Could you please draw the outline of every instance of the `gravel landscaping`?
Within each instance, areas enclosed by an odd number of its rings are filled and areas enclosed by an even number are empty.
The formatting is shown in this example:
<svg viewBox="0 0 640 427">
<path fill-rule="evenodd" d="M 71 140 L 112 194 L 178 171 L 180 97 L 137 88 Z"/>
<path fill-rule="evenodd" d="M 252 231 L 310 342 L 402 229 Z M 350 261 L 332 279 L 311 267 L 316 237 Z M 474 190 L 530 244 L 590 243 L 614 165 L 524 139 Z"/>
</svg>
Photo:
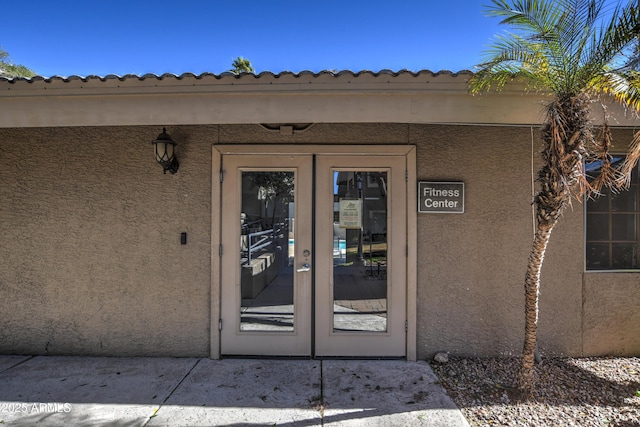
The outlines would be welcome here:
<svg viewBox="0 0 640 427">
<path fill-rule="evenodd" d="M 518 399 L 514 389 L 516 374 L 519 362 L 517 358 L 451 358 L 445 363 L 431 362 L 433 369 L 451 398 L 458 406 L 472 427 L 479 426 L 601 426 L 640 427 L 640 358 L 549 358 L 536 365 L 536 389 L 533 397 L 525 400 Z"/>
</svg>

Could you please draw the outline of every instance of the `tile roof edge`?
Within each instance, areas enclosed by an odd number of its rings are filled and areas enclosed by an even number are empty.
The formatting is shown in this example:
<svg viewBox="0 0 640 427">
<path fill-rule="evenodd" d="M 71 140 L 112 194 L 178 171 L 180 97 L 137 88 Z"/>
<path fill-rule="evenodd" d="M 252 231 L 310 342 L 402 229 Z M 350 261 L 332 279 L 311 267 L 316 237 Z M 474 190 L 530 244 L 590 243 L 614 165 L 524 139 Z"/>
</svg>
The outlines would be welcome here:
<svg viewBox="0 0 640 427">
<path fill-rule="evenodd" d="M 428 70 L 423 70 L 415 71 L 404 69 L 397 71 L 386 69 L 375 72 L 368 70 L 363 70 L 355 72 L 350 70 L 342 70 L 338 71 L 328 70 L 317 72 L 305 70 L 299 72 L 285 71 L 274 73 L 270 71 L 265 71 L 257 73 L 243 73 L 237 74 L 227 71 L 218 74 L 207 72 L 196 74 L 191 72 L 187 72 L 179 74 L 168 73 L 158 74 L 153 73 L 116 75 L 117 74 L 108 74 L 104 76 L 93 75 L 81 76 L 77 75 L 65 76 L 54 76 L 46 77 L 42 76 L 24 77 L 12 77 L 0 76 L 0 81 L 17 82 L 15 81 L 37 82 L 41 81 L 47 83 L 55 81 L 60 81 L 64 82 L 98 80 L 102 81 L 113 80 L 123 81 L 136 79 L 140 81 L 148 79 L 162 80 L 172 78 L 179 80 L 187 78 L 194 78 L 199 80 L 205 77 L 213 77 L 217 79 L 228 78 L 235 78 L 237 79 L 253 77 L 257 79 L 265 77 L 279 78 L 285 76 L 292 76 L 296 78 L 307 76 L 315 78 L 326 75 L 340 77 L 345 75 L 352 76 L 356 78 L 363 75 L 370 75 L 376 77 L 383 75 L 394 77 L 401 75 L 409 75 L 416 77 L 423 75 L 428 75 L 434 77 L 442 75 L 447 75 L 452 77 L 456 77 L 460 75 L 473 75 L 473 72 L 469 70 L 462 70 L 457 72 L 453 72 L 448 70 L 442 70 L 435 72 Z"/>
</svg>

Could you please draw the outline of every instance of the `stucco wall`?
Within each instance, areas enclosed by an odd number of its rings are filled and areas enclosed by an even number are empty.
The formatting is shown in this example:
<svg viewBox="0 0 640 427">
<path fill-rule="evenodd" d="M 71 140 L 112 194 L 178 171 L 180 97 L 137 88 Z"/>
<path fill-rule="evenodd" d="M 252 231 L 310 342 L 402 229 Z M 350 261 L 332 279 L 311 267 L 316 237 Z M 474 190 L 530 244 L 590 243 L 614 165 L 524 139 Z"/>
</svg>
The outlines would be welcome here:
<svg viewBox="0 0 640 427">
<path fill-rule="evenodd" d="M 372 123 L 358 124 L 331 124 L 320 123 L 308 125 L 304 124 L 297 126 L 298 130 L 294 130 L 293 134 L 281 134 L 276 124 L 271 125 L 267 128 L 256 125 L 220 125 L 219 143 L 224 144 L 254 144 L 258 143 L 289 144 L 411 144 L 409 134 L 411 125 L 405 124 Z"/>
<path fill-rule="evenodd" d="M 514 128 L 421 126 L 413 128 L 412 139 L 420 142 L 417 150 L 418 180 L 465 181 L 465 214 L 418 214 L 418 357 L 430 356 L 436 351 L 446 351 L 460 355 L 512 354 L 519 346 L 523 327 L 521 286 L 532 231 L 530 201 L 531 188 L 530 169 L 531 138 L 529 129 Z"/>
<path fill-rule="evenodd" d="M 618 355 L 627 356 L 636 356 L 640 354 L 640 276 L 636 273 L 587 273 L 584 278 L 584 319 L 583 324 L 584 356 Z"/>
<path fill-rule="evenodd" d="M 167 129 L 177 143 L 181 167 L 176 175 L 164 174 L 155 162 L 150 143 L 162 130 L 154 126 L 17 129 L 0 129 L 0 237 L 0 289 L 0 353 L 208 356 L 210 339 L 211 251 L 211 148 L 213 144 L 414 144 L 417 148 L 417 179 L 465 181 L 466 209 L 464 214 L 418 214 L 417 357 L 427 358 L 439 350 L 461 355 L 517 355 L 521 351 L 523 331 L 524 274 L 532 236 L 531 193 L 532 132 L 531 128 L 392 124 L 317 124 L 288 135 L 256 125 L 172 126 Z M 543 354 L 640 354 L 639 274 L 583 274 L 583 205 L 577 203 L 566 212 L 552 236 L 542 274 L 539 344 Z M 538 134 L 534 131 L 534 157 L 538 163 Z M 180 245 L 180 232 L 188 232 L 188 245 Z"/>
<path fill-rule="evenodd" d="M 629 356 L 640 356 L 640 273 L 620 272 L 590 272 L 584 273 L 582 293 L 583 311 L 582 323 L 583 355 L 588 356 L 616 355 Z M 613 152 L 624 153 L 632 139 L 632 130 L 613 129 Z M 576 222 L 583 220 L 579 218 Z M 580 206 L 578 210 L 582 211 Z"/>
<path fill-rule="evenodd" d="M 584 263 L 583 204 L 574 200 L 571 207 L 567 208 L 552 233 L 545 257 L 541 275 L 541 283 L 539 305 L 539 340 L 538 344 L 542 355 L 561 355 L 580 356 L 582 351 L 581 332 L 582 298 L 582 280 Z M 525 269 L 521 273 L 521 288 L 523 293 Z M 524 307 L 522 311 L 524 316 Z"/>
<path fill-rule="evenodd" d="M 0 152 L 4 161 L 0 173 L 0 257 L 2 261 L 0 268 L 0 353 L 54 354 L 207 356 L 209 346 L 211 137 L 217 133 L 205 127 L 193 128 L 186 133 L 176 129 L 170 134 L 179 144 L 181 168 L 177 175 L 164 175 L 154 159 L 150 142 L 162 131 L 156 127 L 105 128 L 0 129 Z M 188 232 L 188 245 L 180 245 L 180 232 Z"/>
</svg>

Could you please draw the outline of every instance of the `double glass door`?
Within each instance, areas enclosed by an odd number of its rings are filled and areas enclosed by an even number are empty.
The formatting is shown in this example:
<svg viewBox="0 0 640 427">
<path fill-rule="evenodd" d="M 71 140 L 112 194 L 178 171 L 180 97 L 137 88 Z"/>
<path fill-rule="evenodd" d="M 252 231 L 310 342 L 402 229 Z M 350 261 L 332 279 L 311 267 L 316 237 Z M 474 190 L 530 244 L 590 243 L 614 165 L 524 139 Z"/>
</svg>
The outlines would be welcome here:
<svg viewBox="0 0 640 427">
<path fill-rule="evenodd" d="M 406 352 L 406 203 L 405 158 L 401 156 L 351 156 L 310 154 L 262 156 L 231 154 L 222 157 L 223 168 L 221 230 L 221 354 L 226 355 L 339 356 L 404 356 Z"/>
</svg>

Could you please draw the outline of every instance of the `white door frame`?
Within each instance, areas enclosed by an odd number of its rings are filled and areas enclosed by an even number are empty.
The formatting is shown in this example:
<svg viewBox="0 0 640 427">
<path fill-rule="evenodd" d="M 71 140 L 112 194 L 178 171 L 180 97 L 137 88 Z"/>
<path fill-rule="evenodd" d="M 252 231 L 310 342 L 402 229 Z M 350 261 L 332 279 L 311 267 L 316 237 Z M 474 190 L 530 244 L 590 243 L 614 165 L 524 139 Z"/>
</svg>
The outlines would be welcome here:
<svg viewBox="0 0 640 427">
<path fill-rule="evenodd" d="M 400 155 L 372 155 L 356 157 L 341 155 L 340 156 L 319 154 L 316 159 L 316 180 L 315 193 L 316 197 L 315 274 L 315 355 L 319 357 L 327 356 L 378 357 L 393 356 L 406 357 L 406 282 L 406 214 L 406 204 L 405 157 Z M 334 222 L 334 206 L 327 201 L 333 201 L 334 193 L 334 172 L 345 172 L 356 171 L 361 172 L 373 171 L 384 172 L 388 193 L 385 197 L 386 211 L 386 241 L 388 245 L 386 256 L 386 298 L 384 331 L 361 330 L 342 331 L 334 329 L 335 316 L 344 317 L 344 314 L 338 315 L 335 310 L 340 306 L 334 293 L 336 286 L 336 273 L 340 274 L 340 266 L 336 268 L 332 257 L 322 255 L 332 253 L 334 234 L 333 230 Z"/>
<path fill-rule="evenodd" d="M 221 176 L 225 173 L 222 169 L 222 158 L 225 154 L 248 155 L 280 155 L 313 154 L 363 156 L 374 155 L 403 155 L 406 159 L 407 202 L 406 211 L 407 239 L 407 256 L 406 260 L 407 278 L 406 307 L 407 328 L 406 341 L 406 358 L 411 361 L 417 359 L 417 214 L 416 165 L 415 146 L 405 145 L 273 145 L 266 144 L 254 145 L 225 145 L 212 146 L 212 212 L 211 235 L 212 240 L 211 251 L 211 295 L 210 358 L 219 359 L 221 354 L 220 341 L 220 311 L 221 259 L 219 252 L 221 241 L 221 208 L 222 195 Z"/>
<path fill-rule="evenodd" d="M 301 267 L 311 263 L 312 239 L 312 193 L 308 191 L 312 186 L 313 159 L 311 155 L 264 156 L 224 155 L 222 165 L 225 170 L 224 177 L 224 184 L 225 191 L 222 195 L 222 223 L 221 240 L 223 244 L 221 258 L 223 265 L 235 267 L 221 269 L 221 301 L 226 301 L 221 307 L 222 328 L 221 335 L 221 348 L 226 354 L 241 355 L 251 355 L 258 348 L 261 355 L 270 356 L 284 355 L 289 356 L 307 356 L 311 354 L 311 329 L 312 321 L 309 309 L 312 303 L 312 271 Z M 242 209 L 243 172 L 264 172 L 262 171 L 287 172 L 295 175 L 295 214 L 295 245 L 291 248 L 284 244 L 279 257 L 270 260 L 282 266 L 281 262 L 293 254 L 288 251 L 295 247 L 294 254 L 295 264 L 285 268 L 292 271 L 288 274 L 278 270 L 281 284 L 290 282 L 292 318 L 282 319 L 284 323 L 291 322 L 292 328 L 267 330 L 247 328 L 243 330 L 240 309 L 242 300 L 240 262 L 240 220 Z M 287 310 L 290 306 L 284 302 L 280 310 Z M 286 234 L 287 240 L 292 237 Z"/>
</svg>

